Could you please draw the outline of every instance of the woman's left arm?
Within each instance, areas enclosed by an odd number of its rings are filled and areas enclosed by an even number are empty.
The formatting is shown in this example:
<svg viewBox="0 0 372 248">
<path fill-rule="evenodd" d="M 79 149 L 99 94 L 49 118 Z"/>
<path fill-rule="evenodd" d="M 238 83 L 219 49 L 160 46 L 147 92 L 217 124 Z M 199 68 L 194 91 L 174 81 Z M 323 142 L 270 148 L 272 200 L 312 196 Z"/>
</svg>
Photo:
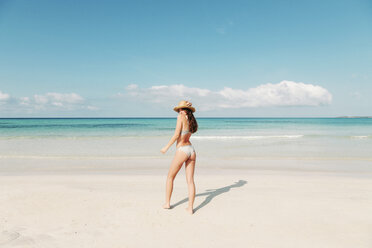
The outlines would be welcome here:
<svg viewBox="0 0 372 248">
<path fill-rule="evenodd" d="M 182 119 L 183 117 L 181 113 L 180 113 L 177 118 L 177 122 L 175 132 L 174 134 L 167 145 L 160 150 L 163 154 L 167 152 L 167 151 L 179 137 L 181 132 L 182 126 Z"/>
</svg>

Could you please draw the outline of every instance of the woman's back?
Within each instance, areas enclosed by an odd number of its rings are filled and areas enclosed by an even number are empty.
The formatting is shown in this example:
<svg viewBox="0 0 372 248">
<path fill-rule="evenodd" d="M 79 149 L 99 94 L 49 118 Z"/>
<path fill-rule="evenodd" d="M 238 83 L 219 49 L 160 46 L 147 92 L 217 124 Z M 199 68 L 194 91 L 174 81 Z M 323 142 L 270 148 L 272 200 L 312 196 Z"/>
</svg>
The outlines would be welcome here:
<svg viewBox="0 0 372 248">
<path fill-rule="evenodd" d="M 182 126 L 180 135 L 178 139 L 177 140 L 177 147 L 185 145 L 189 145 L 191 144 L 189 140 L 191 136 L 192 133 L 190 131 L 189 122 L 186 114 L 182 113 L 180 113 L 182 122 Z"/>
</svg>

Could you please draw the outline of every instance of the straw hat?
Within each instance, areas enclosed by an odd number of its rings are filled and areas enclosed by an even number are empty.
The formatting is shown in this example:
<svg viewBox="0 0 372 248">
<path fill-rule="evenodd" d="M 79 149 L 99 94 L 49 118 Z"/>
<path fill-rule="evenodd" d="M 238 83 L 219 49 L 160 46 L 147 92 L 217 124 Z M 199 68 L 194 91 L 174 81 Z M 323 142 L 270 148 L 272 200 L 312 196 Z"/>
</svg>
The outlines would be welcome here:
<svg viewBox="0 0 372 248">
<path fill-rule="evenodd" d="M 178 112 L 178 110 L 184 108 L 189 109 L 193 112 L 195 112 L 195 108 L 191 106 L 192 104 L 190 102 L 183 100 L 179 102 L 178 105 L 179 106 L 174 107 L 174 111 Z"/>
</svg>

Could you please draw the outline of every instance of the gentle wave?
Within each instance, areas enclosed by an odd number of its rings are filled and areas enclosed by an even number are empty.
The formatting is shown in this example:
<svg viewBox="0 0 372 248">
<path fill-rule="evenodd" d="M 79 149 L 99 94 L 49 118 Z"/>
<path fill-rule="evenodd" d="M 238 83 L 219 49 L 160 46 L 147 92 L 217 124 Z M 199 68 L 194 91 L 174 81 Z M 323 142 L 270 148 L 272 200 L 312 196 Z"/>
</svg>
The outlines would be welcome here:
<svg viewBox="0 0 372 248">
<path fill-rule="evenodd" d="M 270 139 L 295 139 L 304 137 L 304 135 L 272 135 L 270 136 L 193 136 L 192 139 L 201 140 L 238 140 L 236 139 L 251 140 Z"/>
<path fill-rule="evenodd" d="M 0 159 L 24 159 L 31 160 L 29 159 L 36 160 L 137 160 L 160 159 L 160 160 L 164 159 L 168 159 L 169 157 L 163 155 L 153 156 L 100 156 L 90 155 L 86 156 L 76 155 L 65 156 L 41 155 L 0 155 Z M 226 160 L 274 160 L 272 159 L 279 160 L 340 160 L 351 160 L 372 161 L 372 157 L 341 157 L 343 156 L 337 157 L 330 157 L 326 156 L 322 157 L 292 156 L 267 156 L 263 157 L 255 156 L 237 156 L 235 157 L 226 157 L 221 159 Z"/>
<path fill-rule="evenodd" d="M 0 140 L 18 140 L 16 139 L 23 140 L 21 139 L 30 140 L 44 139 L 53 140 L 90 140 L 88 139 L 95 140 L 116 139 L 145 139 L 152 138 L 165 137 L 169 137 L 169 134 L 168 136 L 162 135 L 164 136 L 157 135 L 159 136 L 144 136 L 136 135 L 138 136 L 130 135 L 114 135 L 108 136 L 110 135 L 95 136 L 91 135 L 91 136 L 86 135 L 84 136 L 77 136 L 49 135 L 43 135 L 33 136 L 29 135 L 31 136 L 0 136 Z"/>
<path fill-rule="evenodd" d="M 101 156 L 89 155 L 85 156 L 79 155 L 72 155 L 68 156 L 68 155 L 64 156 L 46 155 L 0 155 L 0 159 L 45 159 L 62 160 L 66 159 L 81 160 L 93 160 L 91 159 L 98 160 L 124 160 L 129 159 L 127 160 L 134 159 L 155 159 L 162 158 L 164 157 L 160 155 L 158 156 Z"/>
<path fill-rule="evenodd" d="M 364 139 L 371 138 L 372 136 L 364 135 L 361 135 L 357 136 L 350 136 L 350 138 L 355 139 Z"/>
<path fill-rule="evenodd" d="M 71 129 L 75 128 L 84 129 L 108 128 L 128 128 L 143 127 L 148 126 L 148 124 L 142 123 L 129 123 L 107 124 L 26 124 L 22 125 L 20 124 L 16 125 L 12 124 L 8 124 L 0 123 L 0 128 L 5 129 L 27 129 L 48 128 L 54 128 Z"/>
</svg>

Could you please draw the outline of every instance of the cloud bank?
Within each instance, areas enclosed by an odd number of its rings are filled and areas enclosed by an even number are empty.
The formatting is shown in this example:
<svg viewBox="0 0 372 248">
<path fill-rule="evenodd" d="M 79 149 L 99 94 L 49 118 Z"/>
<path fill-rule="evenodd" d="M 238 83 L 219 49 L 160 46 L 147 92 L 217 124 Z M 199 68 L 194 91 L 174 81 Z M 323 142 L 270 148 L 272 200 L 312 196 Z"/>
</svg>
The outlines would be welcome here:
<svg viewBox="0 0 372 248">
<path fill-rule="evenodd" d="M 215 91 L 207 89 L 188 87 L 182 84 L 174 85 L 167 85 L 153 86 L 149 88 L 141 88 L 137 85 L 133 84 L 127 86 L 125 96 L 133 97 L 138 100 L 162 104 L 174 104 L 183 99 L 189 100 L 196 104 L 200 110 L 205 111 L 221 108 L 229 109 L 234 108 L 278 107 L 297 106 L 318 106 L 327 105 L 332 102 L 332 96 L 327 89 L 317 85 L 303 83 L 284 80 L 276 84 L 269 83 L 245 90 L 226 87 L 221 90 Z"/>
<path fill-rule="evenodd" d="M 4 93 L 0 91 L 0 102 L 1 106 L 0 108 L 3 112 L 7 112 L 32 113 L 47 111 L 72 111 L 82 109 L 92 110 L 96 110 L 97 108 L 93 106 L 89 105 L 85 99 L 79 95 L 75 93 L 61 93 L 51 92 L 44 94 L 34 94 L 33 96 L 19 97 L 13 97 L 8 94 Z"/>
<path fill-rule="evenodd" d="M 146 88 L 141 87 L 135 84 L 127 85 L 124 93 L 117 94 L 116 97 L 124 99 L 126 106 L 137 105 L 137 109 L 149 107 L 154 110 L 175 105 L 182 99 L 192 101 L 199 111 L 211 111 L 221 109 L 232 109 L 253 108 L 276 107 L 307 106 L 320 106 L 332 104 L 332 95 L 328 90 L 318 85 L 308 84 L 300 82 L 286 81 L 282 81 L 276 84 L 269 83 L 246 89 L 239 89 L 228 87 L 221 89 L 210 89 L 195 87 L 189 87 L 182 84 L 164 85 L 157 85 Z M 79 114 L 86 115 L 86 111 L 99 110 L 97 107 L 92 105 L 85 99 L 77 93 L 62 93 L 52 92 L 21 97 L 15 97 L 6 92 L 0 91 L 0 114 L 12 116 L 30 116 L 57 115 L 60 113 L 71 115 Z M 122 103 L 115 102 L 115 99 L 107 97 L 106 101 L 112 100 L 104 104 L 112 109 L 119 111 L 121 115 L 126 115 L 130 112 L 132 108 L 123 108 Z"/>
</svg>

